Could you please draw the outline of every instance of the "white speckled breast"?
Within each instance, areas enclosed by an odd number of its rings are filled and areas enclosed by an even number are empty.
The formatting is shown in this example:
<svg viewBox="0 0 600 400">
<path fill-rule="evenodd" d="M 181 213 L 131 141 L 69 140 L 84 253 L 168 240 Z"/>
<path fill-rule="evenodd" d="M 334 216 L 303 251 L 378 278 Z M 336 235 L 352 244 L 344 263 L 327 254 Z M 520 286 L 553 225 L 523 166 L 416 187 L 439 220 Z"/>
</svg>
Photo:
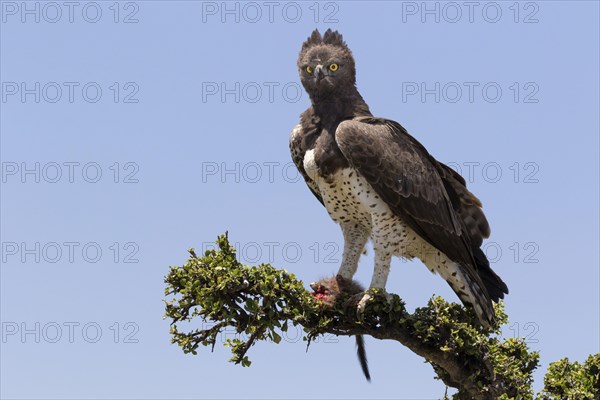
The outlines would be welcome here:
<svg viewBox="0 0 600 400">
<path fill-rule="evenodd" d="M 352 168 L 340 169 L 330 176 L 324 177 L 320 175 L 314 157 L 314 149 L 306 152 L 304 160 L 304 168 L 308 176 L 314 181 L 332 219 L 336 222 L 356 222 L 371 229 L 373 214 L 387 213 L 388 216 L 392 216 L 388 206 L 377 196 L 369 183 Z"/>
<path fill-rule="evenodd" d="M 393 213 L 389 207 L 375 192 L 370 184 L 352 168 L 347 168 L 336 171 L 332 176 L 324 177 L 320 175 L 314 157 L 314 150 L 306 151 L 304 162 L 304 168 L 308 175 L 314 182 L 329 214 L 334 221 L 341 224 L 348 223 L 358 224 L 368 229 L 376 247 L 383 251 L 399 257 L 408 258 L 418 257 L 432 272 L 439 273 L 452 285 L 460 288 L 459 279 L 457 275 L 457 265 L 423 239 L 400 218 Z"/>
</svg>

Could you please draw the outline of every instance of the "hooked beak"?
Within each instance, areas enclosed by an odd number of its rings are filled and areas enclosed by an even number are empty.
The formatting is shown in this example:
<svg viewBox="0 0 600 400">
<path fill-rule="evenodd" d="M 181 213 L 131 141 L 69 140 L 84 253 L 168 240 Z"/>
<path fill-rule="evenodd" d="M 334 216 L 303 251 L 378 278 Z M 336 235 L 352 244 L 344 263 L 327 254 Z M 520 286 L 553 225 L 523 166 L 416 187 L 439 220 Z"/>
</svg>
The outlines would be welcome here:
<svg viewBox="0 0 600 400">
<path fill-rule="evenodd" d="M 315 69 L 315 73 L 314 73 L 318 83 L 320 81 L 325 77 L 325 75 L 322 65 L 317 65 Z"/>
</svg>

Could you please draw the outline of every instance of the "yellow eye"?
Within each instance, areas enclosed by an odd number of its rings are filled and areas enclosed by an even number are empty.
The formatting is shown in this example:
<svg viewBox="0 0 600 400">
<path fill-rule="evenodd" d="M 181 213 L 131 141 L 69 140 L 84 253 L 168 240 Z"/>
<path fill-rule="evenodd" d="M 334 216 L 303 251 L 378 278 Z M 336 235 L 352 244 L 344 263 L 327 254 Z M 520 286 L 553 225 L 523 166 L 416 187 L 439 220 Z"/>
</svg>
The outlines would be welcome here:
<svg viewBox="0 0 600 400">
<path fill-rule="evenodd" d="M 330 71 L 334 72 L 338 70 L 339 67 L 338 64 L 337 64 L 334 63 L 329 66 Z"/>
<path fill-rule="evenodd" d="M 306 72 L 310 74 L 312 74 L 312 68 L 309 66 L 306 67 Z"/>
</svg>

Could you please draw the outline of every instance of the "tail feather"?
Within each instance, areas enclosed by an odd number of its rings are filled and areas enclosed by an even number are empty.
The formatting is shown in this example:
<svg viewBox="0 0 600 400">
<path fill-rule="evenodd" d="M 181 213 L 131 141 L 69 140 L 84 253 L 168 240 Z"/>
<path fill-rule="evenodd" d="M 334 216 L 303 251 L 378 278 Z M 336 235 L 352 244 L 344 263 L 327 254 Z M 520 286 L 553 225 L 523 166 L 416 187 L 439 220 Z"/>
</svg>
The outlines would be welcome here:
<svg viewBox="0 0 600 400">
<path fill-rule="evenodd" d="M 477 282 L 473 280 L 467 275 L 463 274 L 462 279 L 467 283 L 459 288 L 450 282 L 448 282 L 460 299 L 462 303 L 473 308 L 482 326 L 489 328 L 495 324 L 495 316 L 492 303 L 487 293 Z"/>
<path fill-rule="evenodd" d="M 497 302 L 505 297 L 503 296 L 509 293 L 508 287 L 496 273 L 491 269 L 489 261 L 482 250 L 479 248 L 474 248 L 473 253 L 479 275 L 492 301 Z"/>
<path fill-rule="evenodd" d="M 495 315 L 492 302 L 497 302 L 505 296 L 508 292 L 507 286 L 502 280 L 491 268 L 486 256 L 480 248 L 472 248 L 478 275 L 480 279 L 474 279 L 467 274 L 463 273 L 460 274 L 462 283 L 458 286 L 456 281 L 447 281 L 465 305 L 471 306 L 474 310 L 480 322 L 483 326 L 488 327 L 495 325 Z"/>
<path fill-rule="evenodd" d="M 372 381 L 371 380 L 366 353 L 365 348 L 364 339 L 362 335 L 356 335 L 357 355 L 363 372 L 368 382 Z"/>
</svg>

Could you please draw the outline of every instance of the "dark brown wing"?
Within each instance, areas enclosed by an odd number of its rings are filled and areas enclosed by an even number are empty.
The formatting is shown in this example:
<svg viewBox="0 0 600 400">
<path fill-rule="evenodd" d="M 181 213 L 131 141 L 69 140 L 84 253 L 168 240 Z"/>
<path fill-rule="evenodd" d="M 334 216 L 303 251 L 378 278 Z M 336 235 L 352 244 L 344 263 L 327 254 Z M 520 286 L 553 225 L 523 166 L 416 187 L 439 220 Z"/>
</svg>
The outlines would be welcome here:
<svg viewBox="0 0 600 400">
<path fill-rule="evenodd" d="M 467 189 L 465 180 L 461 175 L 446 165 L 437 161 L 436 165 L 454 209 L 458 215 L 471 244 L 471 248 L 476 264 L 478 273 L 486 288 L 491 299 L 495 301 L 504 298 L 504 294 L 508 294 L 509 291 L 507 286 L 497 274 L 491 269 L 490 264 L 486 256 L 480 247 L 484 239 L 490 237 L 490 229 L 489 224 L 482 210 L 482 205 L 480 200 Z"/>
<path fill-rule="evenodd" d="M 392 211 L 428 242 L 465 268 L 467 275 L 483 287 L 477 272 L 470 239 L 454 207 L 438 170 L 437 162 L 418 141 L 408 134 L 401 125 L 393 121 L 378 118 L 366 117 L 341 122 L 336 131 L 336 142 L 347 159 L 371 185 L 378 194 L 388 205 Z"/>
<path fill-rule="evenodd" d="M 304 168 L 304 157 L 306 152 L 305 143 L 306 143 L 305 136 L 307 133 L 299 123 L 292 131 L 290 138 L 290 149 L 292 160 L 303 177 L 308 187 L 318 200 L 324 205 L 323 201 L 316 184 L 307 174 Z"/>
<path fill-rule="evenodd" d="M 440 176 L 454 208 L 463 224 L 470 239 L 472 245 L 478 247 L 482 245 L 483 239 L 487 239 L 490 235 L 490 226 L 481 208 L 482 206 L 481 201 L 467 189 L 465 179 L 451 168 L 440 162 L 435 163 Z"/>
</svg>

